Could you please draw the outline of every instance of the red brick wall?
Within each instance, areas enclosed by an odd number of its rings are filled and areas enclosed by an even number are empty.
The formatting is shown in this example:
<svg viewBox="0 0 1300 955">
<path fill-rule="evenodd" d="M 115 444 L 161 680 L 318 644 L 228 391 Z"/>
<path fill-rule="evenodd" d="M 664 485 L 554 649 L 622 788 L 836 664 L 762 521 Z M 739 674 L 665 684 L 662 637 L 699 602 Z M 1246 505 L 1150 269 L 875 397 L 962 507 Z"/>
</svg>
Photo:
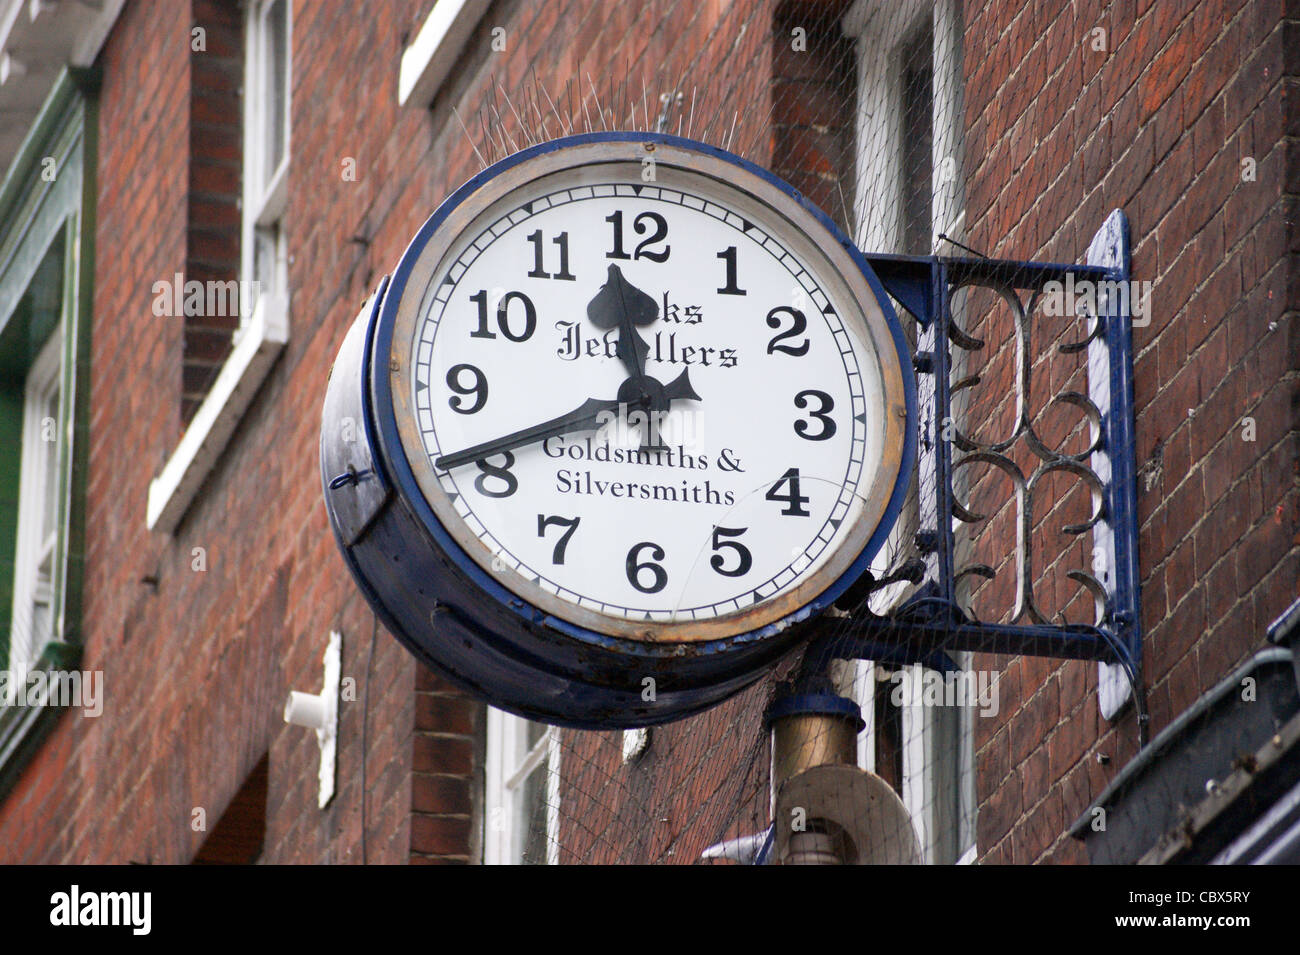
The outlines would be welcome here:
<svg viewBox="0 0 1300 955">
<path fill-rule="evenodd" d="M 484 740 L 486 708 L 423 667 L 416 672 L 415 715 L 411 788 L 410 862 L 418 864 L 479 862 L 482 854 Z"/>
<path fill-rule="evenodd" d="M 642 755 L 625 765 L 622 760 L 622 732 L 562 732 L 559 845 L 559 863 L 610 864 L 695 863 L 708 845 L 761 831 L 769 824 L 769 748 L 762 727 L 762 714 L 770 695 L 770 683 L 766 679 L 704 715 L 652 729 L 650 745 Z"/>
<path fill-rule="evenodd" d="M 772 24 L 772 60 L 770 89 L 773 171 L 787 180 L 832 217 L 851 235 L 855 173 L 856 55 L 853 44 L 838 26 L 847 3 L 795 0 L 778 6 Z M 802 29 L 806 45 L 796 51 L 793 40 L 795 29 Z"/>
<path fill-rule="evenodd" d="M 1150 326 L 1134 330 L 1144 667 L 1153 735 L 1263 643 L 1264 627 L 1295 598 L 1300 571 L 1296 477 L 1296 259 L 1294 146 L 1296 62 L 1283 60 L 1284 44 L 1295 50 L 1296 26 L 1278 2 L 1159 2 L 1026 5 L 968 3 L 968 49 L 997 52 L 967 59 L 968 222 L 973 246 L 1005 257 L 1078 260 L 1110 208 L 1124 208 L 1133 229 L 1133 277 L 1153 281 Z M 999 721 L 978 720 L 979 849 L 986 862 L 1081 861 L 1082 849 L 1061 834 L 1135 751 L 1136 725 L 1131 711 L 1112 727 L 1097 714 L 1095 664 L 1023 659 L 986 661 L 1005 669 Z M 1086 549 L 1062 541 L 1057 527 L 1087 509 L 1081 494 L 1035 525 L 1036 573 L 1068 554 L 1055 570 L 1088 564 Z M 1036 319 L 1035 387 L 1084 384 L 1071 362 L 1047 354 L 1056 342 L 1076 339 L 1078 328 Z M 1090 622 L 1091 606 L 1070 582 L 1040 581 L 1043 608 Z M 983 363 L 989 393 L 1011 393 L 1006 348 Z M 976 594 L 976 604 L 996 618 L 1007 606 L 1007 583 L 1001 581 Z M 971 493 L 981 506 L 1006 499 L 1007 488 L 987 479 Z M 1256 181 L 1242 181 L 1242 159 L 1256 160 Z M 1093 51 L 1091 30 L 1106 30 L 1106 52 Z M 1256 441 L 1242 440 L 1245 417 L 1256 419 Z M 1063 438 L 1068 426 L 1058 421 L 1044 430 Z"/>
<path fill-rule="evenodd" d="M 396 109 L 396 70 L 403 34 L 422 21 L 427 3 L 376 5 L 367 30 L 338 29 L 342 5 L 300 4 L 294 23 L 293 158 L 287 226 L 291 245 L 292 339 L 173 538 L 150 534 L 144 525 L 148 485 L 176 446 L 185 353 L 183 319 L 153 316 L 151 284 L 191 265 L 199 224 L 217 221 L 200 212 L 207 191 L 199 165 L 189 161 L 203 104 L 192 97 L 190 28 L 218 7 L 129 3 L 103 47 L 88 503 L 84 667 L 105 670 L 106 700 L 102 718 L 65 717 L 0 808 L 0 845 L 7 860 L 185 862 L 206 836 L 189 825 L 196 806 L 213 825 L 263 754 L 270 752 L 265 862 L 348 862 L 406 861 L 411 851 L 416 669 L 407 653 L 380 631 L 371 650 L 372 619 L 338 556 L 322 507 L 315 449 L 326 371 L 363 296 L 390 265 L 434 202 L 427 116 Z M 281 714 L 288 690 L 319 690 L 326 637 L 333 628 L 344 634 L 343 675 L 356 680 L 358 700 L 341 704 L 337 795 L 324 812 L 316 808 L 318 747 L 311 731 L 284 725 Z M 370 683 L 365 779 L 362 774 L 363 699 Z M 358 157 L 358 182 L 341 180 L 342 157 Z M 217 23 L 208 20 L 209 51 L 216 52 Z M 192 570 L 200 546 L 207 570 Z M 374 236 L 373 248 L 349 239 Z M 360 109 L 352 91 L 368 90 Z"/>
<path fill-rule="evenodd" d="M 141 577 L 152 572 L 147 552 L 118 549 L 129 517 L 109 501 L 117 495 L 140 502 L 135 521 L 143 532 L 143 499 L 156 455 L 142 459 L 140 449 L 174 436 L 177 391 L 161 402 L 145 402 L 131 385 L 140 371 L 179 385 L 179 377 L 167 373 L 180 342 L 179 325 L 150 318 L 150 283 L 184 266 L 188 132 L 188 11 L 180 4 L 154 11 L 128 5 L 103 53 L 105 73 L 101 96 L 98 223 L 96 268 L 96 315 L 91 337 L 96 354 L 107 358 L 92 365 L 85 595 L 82 628 L 86 645 L 83 667 L 105 670 L 105 711 L 97 720 L 67 714 L 0 808 L 0 840 L 8 860 L 49 862 L 105 856 L 102 847 L 113 839 L 122 847 L 116 861 L 142 860 L 149 850 L 140 838 L 144 815 L 128 822 L 119 816 L 127 787 L 149 787 L 147 733 L 139 733 L 136 757 L 113 740 L 125 738 L 133 708 L 109 705 L 114 695 L 144 677 L 149 661 L 120 651 L 131 634 L 125 623 L 129 607 L 148 601 Z M 178 810 L 171 837 L 185 839 Z M 148 634 L 139 634 L 132 649 L 149 640 Z M 106 466 L 110 455 L 120 463 L 115 469 Z M 117 409 L 108 396 L 118 394 Z"/>
<path fill-rule="evenodd" d="M 243 21 L 240 6 L 232 0 L 193 0 L 192 26 L 204 30 L 197 38 L 191 33 L 190 81 L 188 229 L 185 279 L 226 283 L 240 278 L 242 118 L 243 52 Z M 185 316 L 181 417 L 182 426 L 189 423 L 232 347 L 232 335 L 239 323 L 239 315 L 231 311 L 224 315 L 198 313 Z"/>
<path fill-rule="evenodd" d="M 603 94 L 630 76 L 624 106 L 680 87 L 686 112 L 696 83 L 695 135 L 709 122 L 716 142 L 736 116 L 733 145 L 750 158 L 777 166 L 837 214 L 847 97 L 782 65 L 783 24 L 774 3 L 494 3 L 429 111 L 396 106 L 397 63 L 432 0 L 371 4 L 364 19 L 342 2 L 295 5 L 293 31 L 291 171 L 285 227 L 290 248 L 291 340 L 173 538 L 145 531 L 147 487 L 176 445 L 188 335 L 183 320 L 153 316 L 151 283 L 198 266 L 199 228 L 230 226 L 225 213 L 206 212 L 200 120 L 211 74 L 190 52 L 190 26 L 221 8 L 130 2 L 103 48 L 83 666 L 106 671 L 106 710 L 98 720 L 66 716 L 0 808 L 0 856 L 18 861 L 188 861 L 204 840 L 189 826 L 195 806 L 214 824 L 263 755 L 269 754 L 266 862 L 475 861 L 481 844 L 482 706 L 426 673 L 373 621 L 338 555 L 321 505 L 315 446 L 326 372 L 358 307 L 438 202 L 480 165 L 450 106 L 470 123 L 497 81 L 514 95 L 533 73 L 554 93 L 580 79 L 565 116 L 579 117 L 588 72 Z M 1283 38 L 1296 39 L 1277 2 L 1066 4 L 967 4 L 967 158 L 969 244 L 995 255 L 1076 260 L 1111 207 L 1124 207 L 1133 222 L 1135 277 L 1156 280 L 1151 327 L 1137 330 L 1138 461 L 1155 477 L 1139 496 L 1148 683 L 1155 732 L 1258 644 L 1264 623 L 1293 597 L 1298 574 L 1295 381 L 1295 167 L 1283 137 L 1298 135 L 1295 66 L 1282 61 Z M 759 829 L 766 816 L 765 682 L 698 721 L 660 729 L 644 762 L 623 767 L 616 734 L 565 734 L 563 858 L 694 860 L 704 844 Z M 979 720 L 980 853 L 987 861 L 1079 860 L 1079 849 L 1060 833 L 1133 751 L 1133 716 L 1110 728 L 1097 717 L 1094 664 L 1003 659 L 1002 721 Z M 324 811 L 316 809 L 316 741 L 280 719 L 286 692 L 318 689 L 328 631 L 344 634 L 343 677 L 356 679 L 357 700 L 342 703 L 337 796 Z M 1043 584 L 1043 609 L 1086 612 L 1074 589 Z M 986 480 L 971 493 L 1005 527 L 998 489 Z M 1042 575 L 1075 550 L 1058 540 L 1034 569 Z M 997 612 L 1008 605 L 999 580 L 974 599 Z M 1043 356 L 1034 372 L 1063 387 L 1067 369 Z M 753 97 L 789 105 L 770 128 Z M 1088 30 L 1107 28 L 1108 53 L 1088 49 Z M 618 818 L 621 838 L 601 843 L 590 834 Z M 843 59 L 843 45 L 829 36 L 809 47 Z M 1240 182 L 1240 158 L 1257 158 L 1257 181 Z M 1078 502 L 1068 498 L 1043 522 L 1055 528 Z M 507 51 L 489 50 L 492 27 L 507 28 Z M 1239 440 L 1244 415 L 1257 419 L 1257 442 Z M 1036 338 L 1039 353 L 1075 329 Z M 1064 439 L 1070 425 L 1053 419 L 1043 429 Z M 991 345 L 990 383 L 1006 356 Z M 357 181 L 343 180 L 344 159 L 356 160 Z"/>
</svg>

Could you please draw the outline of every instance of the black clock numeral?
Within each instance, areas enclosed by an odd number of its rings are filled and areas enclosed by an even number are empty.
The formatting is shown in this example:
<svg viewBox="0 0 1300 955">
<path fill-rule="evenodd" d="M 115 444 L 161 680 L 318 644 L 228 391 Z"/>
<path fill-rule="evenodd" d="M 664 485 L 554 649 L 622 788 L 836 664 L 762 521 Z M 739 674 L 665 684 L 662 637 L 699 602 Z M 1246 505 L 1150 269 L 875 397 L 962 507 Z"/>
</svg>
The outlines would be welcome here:
<svg viewBox="0 0 1300 955">
<path fill-rule="evenodd" d="M 498 466 L 490 463 L 490 457 L 475 462 L 481 473 L 475 477 L 474 486 L 479 493 L 489 498 L 504 498 L 512 495 L 518 490 L 518 480 L 509 470 L 515 464 L 515 456 L 509 451 L 505 451 L 498 455 L 504 459 L 504 464 Z M 504 490 L 490 490 L 487 485 L 488 479 L 494 479 L 504 484 Z M 499 456 L 493 454 L 492 459 Z"/>
<path fill-rule="evenodd" d="M 663 560 L 665 556 L 663 548 L 652 542 L 640 542 L 632 547 L 628 553 L 625 566 L 627 578 L 633 587 L 642 593 L 651 594 L 660 592 L 665 588 L 668 578 L 665 569 L 655 561 Z M 647 570 L 651 573 L 653 580 L 649 586 L 643 586 L 640 580 L 641 572 Z M 639 562 L 640 551 L 650 547 L 651 560 Z"/>
<path fill-rule="evenodd" d="M 534 333 L 536 326 L 536 309 L 530 298 L 522 292 L 513 291 L 504 295 L 499 301 L 496 311 L 496 324 L 502 335 L 509 340 L 517 343 L 527 341 Z M 478 304 L 478 323 L 476 329 L 470 333 L 470 337 L 478 338 L 495 339 L 496 335 L 488 326 L 487 290 L 481 290 L 474 295 L 470 296 L 470 300 Z M 515 299 L 523 304 L 524 326 L 522 333 L 517 335 L 512 331 L 509 319 L 509 306 Z"/>
<path fill-rule="evenodd" d="M 569 270 L 569 264 L 568 232 L 561 233 L 552 240 L 560 249 L 560 262 L 559 271 L 554 274 L 548 273 L 544 267 L 543 240 L 543 232 L 539 229 L 527 236 L 527 241 L 534 244 L 535 268 L 527 273 L 529 277 L 547 279 L 565 280 L 574 281 L 575 277 Z"/>
<path fill-rule="evenodd" d="M 794 421 L 794 430 L 799 436 L 812 441 L 821 441 L 830 439 L 837 432 L 837 426 L 829 416 L 834 407 L 833 399 L 824 392 L 816 390 L 806 390 L 798 393 L 793 400 L 797 408 L 803 409 L 808 407 L 812 399 L 816 399 L 820 406 L 817 410 L 809 410 L 810 416 L 821 422 L 822 428 L 816 433 L 811 433 L 809 422 L 801 419 Z"/>
<path fill-rule="evenodd" d="M 810 497 L 800 495 L 800 472 L 798 468 L 791 468 L 786 471 L 778 481 L 774 483 L 765 496 L 766 501 L 785 502 L 788 506 L 781 511 L 781 515 L 807 517 L 812 515 L 802 506 L 810 503 Z M 788 484 L 790 493 L 784 494 L 778 493 L 778 489 L 784 484 Z"/>
<path fill-rule="evenodd" d="M 653 212 L 644 212 L 636 216 L 634 223 L 634 231 L 639 235 L 644 235 L 650 226 L 646 222 L 654 223 L 655 232 L 639 243 L 631 256 L 626 253 L 623 242 L 623 211 L 616 211 L 604 220 L 613 224 L 613 251 L 606 254 L 606 258 L 619 259 L 638 259 L 643 258 L 662 263 L 668 259 L 671 249 L 666 243 L 662 250 L 650 250 L 649 246 L 666 240 L 668 233 L 668 225 L 663 216 Z"/>
<path fill-rule="evenodd" d="M 567 527 L 556 543 L 553 550 L 552 563 L 558 565 L 564 565 L 566 548 L 580 521 L 580 517 L 568 518 L 557 516 L 546 516 L 538 514 L 538 538 L 544 538 L 547 527 L 553 524 Z"/>
<path fill-rule="evenodd" d="M 724 557 L 719 553 L 715 553 L 710 559 L 711 566 L 718 574 L 729 577 L 742 577 L 752 568 L 752 555 L 745 546 L 737 541 L 721 540 L 722 537 L 738 537 L 744 534 L 749 528 L 730 528 L 715 526 L 712 539 L 712 547 L 715 552 L 727 548 L 735 551 L 738 561 L 737 567 L 726 570 Z"/>
<path fill-rule="evenodd" d="M 496 335 L 488 327 L 487 296 L 487 290 L 483 289 L 474 295 L 470 296 L 470 300 L 478 304 L 478 327 L 470 333 L 471 337 L 495 339 Z"/>
<path fill-rule="evenodd" d="M 483 408 L 488 398 L 488 384 L 484 373 L 472 364 L 457 364 L 450 369 L 446 378 L 447 385 L 455 393 L 448 402 L 453 411 L 466 415 L 475 413 Z M 474 383 L 468 386 L 463 384 L 461 377 L 466 371 L 470 374 Z M 468 407 L 463 406 L 467 403 L 462 396 L 475 395 L 474 403 Z"/>
<path fill-rule="evenodd" d="M 717 258 L 725 260 L 726 266 L 726 282 L 724 287 L 716 290 L 718 294 L 743 296 L 747 294 L 746 290 L 739 288 L 737 282 L 737 248 L 733 246 L 722 252 L 717 253 Z"/>
<path fill-rule="evenodd" d="M 799 357 L 808 353 L 810 345 L 807 339 L 796 345 L 779 344 L 784 340 L 802 335 L 806 332 L 807 324 L 806 317 L 802 311 L 788 306 L 778 306 L 770 311 L 766 318 L 767 325 L 773 329 L 779 329 L 783 320 L 778 316 L 782 313 L 788 314 L 792 320 L 791 328 L 779 333 L 770 340 L 767 347 L 767 353 L 771 354 L 778 351 Z"/>
</svg>

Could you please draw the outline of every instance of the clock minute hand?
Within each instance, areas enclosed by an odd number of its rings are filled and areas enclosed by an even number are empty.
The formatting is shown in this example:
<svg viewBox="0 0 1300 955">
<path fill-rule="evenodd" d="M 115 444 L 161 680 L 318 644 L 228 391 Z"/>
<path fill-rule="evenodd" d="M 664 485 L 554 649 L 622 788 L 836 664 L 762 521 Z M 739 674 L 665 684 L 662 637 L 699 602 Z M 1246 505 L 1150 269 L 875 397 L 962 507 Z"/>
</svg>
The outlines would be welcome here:
<svg viewBox="0 0 1300 955">
<path fill-rule="evenodd" d="M 596 429 L 604 423 L 601 419 L 610 412 L 624 412 L 629 409 L 662 414 L 673 400 L 702 400 L 691 385 L 688 371 L 684 370 L 677 378 L 665 385 L 648 378 L 641 381 L 629 378 L 620 389 L 618 397 L 611 399 L 590 398 L 568 413 L 489 441 L 437 458 L 434 463 L 437 469 L 447 470 L 550 437 L 573 432 Z"/>
<path fill-rule="evenodd" d="M 612 263 L 608 268 L 607 280 L 587 306 L 587 316 L 594 326 L 601 329 L 618 329 L 619 335 L 616 353 L 633 377 L 639 379 L 645 377 L 645 362 L 650 350 L 648 345 L 636 331 L 636 327 L 652 324 L 659 316 L 659 308 L 655 299 L 626 280 L 618 266 Z"/>
<path fill-rule="evenodd" d="M 618 410 L 621 402 L 617 399 L 601 399 L 591 398 L 575 409 L 565 414 L 541 423 L 436 459 L 434 463 L 436 468 L 447 470 L 553 436 L 577 431 L 594 430 L 599 426 L 601 417 L 609 412 Z"/>
</svg>

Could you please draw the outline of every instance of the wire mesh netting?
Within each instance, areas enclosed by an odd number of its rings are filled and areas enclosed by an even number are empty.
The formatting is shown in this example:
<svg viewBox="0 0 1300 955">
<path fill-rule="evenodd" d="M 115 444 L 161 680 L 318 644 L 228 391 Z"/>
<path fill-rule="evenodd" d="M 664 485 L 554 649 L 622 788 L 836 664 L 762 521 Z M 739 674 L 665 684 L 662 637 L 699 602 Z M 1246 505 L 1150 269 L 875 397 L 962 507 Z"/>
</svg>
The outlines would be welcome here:
<svg viewBox="0 0 1300 955">
<path fill-rule="evenodd" d="M 792 861 L 1028 861 L 1083 858 L 1066 831 L 1139 748 L 1144 726 L 1131 705 L 1110 722 L 1097 709 L 1098 662 L 1062 659 L 1047 640 L 1024 655 L 977 652 L 961 641 L 931 640 L 924 653 L 864 651 L 864 625 L 925 606 L 927 585 L 938 574 L 926 532 L 936 528 L 934 481 L 946 480 L 922 454 L 903 513 L 866 579 L 812 629 L 826 667 L 823 689 L 856 703 L 861 717 L 790 723 L 776 749 L 765 713 L 802 673 L 807 641 L 745 692 L 699 716 L 646 730 L 595 732 L 543 727 L 493 710 L 489 723 L 485 841 L 490 861 L 534 863 Z M 573 26 L 581 41 L 556 64 L 540 54 L 520 75 L 493 75 L 483 98 L 455 116 L 484 166 L 534 143 L 585 130 L 645 130 L 674 133 L 727 149 L 792 183 L 869 253 L 1081 262 L 1100 219 L 1065 228 L 1045 195 L 1091 193 L 1097 184 L 1065 156 L 1090 134 L 1029 156 L 1042 133 L 1023 103 L 1040 96 L 1041 129 L 1055 129 L 1055 111 L 1081 93 L 1061 74 L 1040 87 L 1017 89 L 1012 66 L 992 82 L 958 0 L 857 3 L 648 4 L 596 10 Z M 921 423 L 923 447 L 950 444 L 958 620 L 1040 627 L 1102 624 L 1106 597 L 1099 591 L 1098 480 L 1089 463 L 1097 438 L 1086 345 L 1098 327 L 1096 306 L 1062 310 L 1041 285 L 1011 277 L 997 281 L 953 279 L 938 342 L 898 300 L 893 303 L 913 350 L 946 349 L 950 416 Z M 1178 805 L 1189 797 L 1168 788 L 1147 794 L 1139 813 Z M 809 761 L 862 772 L 788 774 Z M 1083 24 L 1055 22 L 1042 30 L 1071 31 L 1070 44 L 1087 41 Z M 1026 218 L 1036 223 L 1010 240 L 1003 224 Z M 1015 176 L 1002 173 L 1008 151 L 1017 158 Z M 936 386 L 920 382 L 923 407 Z"/>
<path fill-rule="evenodd" d="M 630 23 L 603 22 L 592 52 L 559 84 L 533 72 L 507 89 L 505 78 L 494 77 L 490 100 L 460 120 L 484 163 L 532 143 L 583 130 L 626 129 L 666 131 L 727 148 L 788 180 L 833 217 L 865 250 L 917 254 L 943 251 L 937 233 L 964 239 L 961 4 L 826 5 L 738 3 L 709 23 L 707 9 L 687 4 L 645 5 Z M 770 678 L 702 716 L 644 731 L 602 733 L 542 728 L 503 714 L 492 715 L 488 744 L 512 755 L 498 771 L 503 785 L 490 787 L 486 837 L 489 855 L 505 862 L 697 861 L 709 846 L 765 832 L 772 816 L 771 753 L 763 715 L 776 683 Z M 866 726 L 853 745 L 855 760 L 887 782 L 925 827 L 925 857 L 935 861 L 956 861 L 974 842 L 973 738 L 969 707 L 913 707 L 903 679 L 920 674 L 863 661 L 836 664 L 838 689 L 861 705 Z M 877 565 L 883 577 L 914 556 L 916 495 Z M 622 62 L 601 60 L 599 48 L 627 48 L 618 32 L 641 38 L 641 54 Z M 876 597 L 880 609 L 907 596 L 907 584 Z M 986 407 L 1006 416 L 1006 395 L 993 395 Z"/>
</svg>

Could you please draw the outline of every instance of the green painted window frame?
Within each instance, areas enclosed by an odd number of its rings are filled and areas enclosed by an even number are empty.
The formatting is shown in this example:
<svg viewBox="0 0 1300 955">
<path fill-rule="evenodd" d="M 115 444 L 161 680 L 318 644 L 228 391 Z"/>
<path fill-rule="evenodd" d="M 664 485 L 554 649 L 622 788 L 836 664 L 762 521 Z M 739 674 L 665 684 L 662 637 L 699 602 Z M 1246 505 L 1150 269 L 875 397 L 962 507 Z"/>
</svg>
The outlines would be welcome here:
<svg viewBox="0 0 1300 955">
<path fill-rule="evenodd" d="M 7 439 L 15 426 L 11 414 L 18 411 L 17 434 L 21 438 L 22 371 L 53 331 L 23 327 L 19 308 L 37 269 L 54 243 L 63 243 L 63 280 L 60 315 L 63 336 L 58 433 L 57 533 L 53 564 L 53 635 L 30 669 L 69 670 L 80 664 L 89 409 L 89 373 L 94 267 L 98 72 L 68 68 L 61 73 L 0 185 L 0 340 L 12 362 L 0 386 L 0 435 Z M 40 705 L 5 705 L 0 700 L 0 799 L 7 795 L 66 707 L 53 700 Z M 0 529 L 0 612 L 5 639 L 0 642 L 0 670 L 8 669 L 19 460 L 0 460 Z M 14 359 L 14 346 L 27 350 Z"/>
</svg>

